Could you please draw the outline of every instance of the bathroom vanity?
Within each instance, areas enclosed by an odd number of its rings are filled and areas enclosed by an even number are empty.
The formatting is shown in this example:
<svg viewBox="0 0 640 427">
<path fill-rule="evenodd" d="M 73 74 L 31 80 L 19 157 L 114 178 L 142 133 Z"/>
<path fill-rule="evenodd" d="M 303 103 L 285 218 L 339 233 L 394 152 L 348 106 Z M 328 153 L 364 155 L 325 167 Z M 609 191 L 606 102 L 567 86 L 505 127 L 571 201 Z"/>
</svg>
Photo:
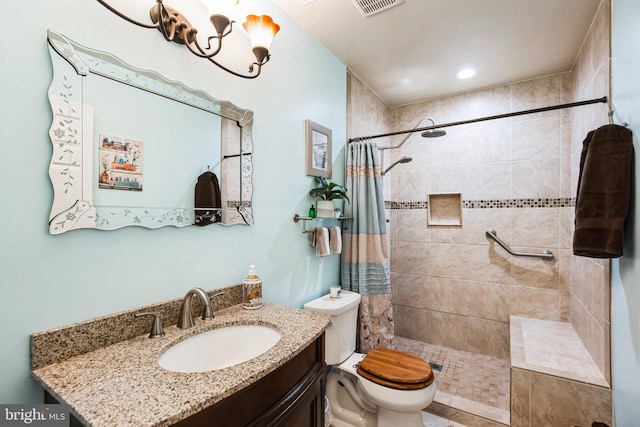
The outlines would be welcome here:
<svg viewBox="0 0 640 427">
<path fill-rule="evenodd" d="M 239 304 L 215 312 L 215 319 L 208 321 L 196 320 L 196 327 L 189 329 L 179 329 L 174 324 L 166 324 L 164 338 L 148 339 L 148 332 L 110 344 L 105 327 L 111 326 L 112 334 L 125 336 L 131 333 L 126 325 L 114 325 L 128 318 L 132 324 L 134 313 L 156 307 L 149 307 L 32 335 L 32 375 L 44 389 L 47 403 L 66 403 L 71 407 L 72 424 L 101 427 L 150 426 L 323 426 L 324 331 L 330 322 L 327 316 L 278 305 L 267 304 L 259 310 L 243 310 Z M 282 337 L 270 350 L 246 362 L 213 371 L 185 373 L 165 370 L 158 363 L 158 357 L 163 351 L 188 337 L 216 328 L 247 324 L 268 326 L 277 330 Z M 80 348 L 86 348 L 88 339 L 94 342 L 88 345 L 95 347 L 101 342 L 108 344 L 80 354 L 74 354 L 74 339 Z M 173 313 L 176 302 L 172 301 L 166 310 Z M 148 329 L 148 320 L 140 322 Z"/>
</svg>

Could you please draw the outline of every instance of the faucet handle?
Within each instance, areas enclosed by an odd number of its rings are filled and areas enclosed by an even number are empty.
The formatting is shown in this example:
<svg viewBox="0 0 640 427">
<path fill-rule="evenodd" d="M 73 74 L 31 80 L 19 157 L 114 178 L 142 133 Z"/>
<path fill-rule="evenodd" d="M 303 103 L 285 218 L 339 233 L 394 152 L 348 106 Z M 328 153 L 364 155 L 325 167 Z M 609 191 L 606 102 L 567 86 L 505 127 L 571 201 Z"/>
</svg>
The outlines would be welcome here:
<svg viewBox="0 0 640 427">
<path fill-rule="evenodd" d="M 159 311 L 155 311 L 153 312 L 145 312 L 135 313 L 133 316 L 137 318 L 143 316 L 153 316 L 154 318 L 152 324 L 150 333 L 149 338 L 159 338 L 165 335 L 163 330 L 162 319 L 162 313 Z"/>
<path fill-rule="evenodd" d="M 210 303 L 206 305 L 205 306 L 203 310 L 202 320 L 210 320 L 214 319 L 214 316 L 213 307 L 211 303 L 213 299 L 214 298 L 220 296 L 224 294 L 224 292 L 219 292 L 209 297 L 207 295 L 207 299 L 208 297 Z"/>
</svg>

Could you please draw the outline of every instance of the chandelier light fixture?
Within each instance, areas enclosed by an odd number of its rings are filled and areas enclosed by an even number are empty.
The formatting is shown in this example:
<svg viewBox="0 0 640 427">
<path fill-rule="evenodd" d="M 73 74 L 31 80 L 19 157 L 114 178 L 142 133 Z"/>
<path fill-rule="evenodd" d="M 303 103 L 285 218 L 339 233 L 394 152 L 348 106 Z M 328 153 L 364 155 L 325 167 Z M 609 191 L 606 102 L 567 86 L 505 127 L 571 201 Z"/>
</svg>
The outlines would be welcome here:
<svg viewBox="0 0 640 427">
<path fill-rule="evenodd" d="M 150 18 L 150 23 L 140 22 L 127 16 L 110 5 L 104 0 L 96 0 L 101 4 L 115 14 L 129 22 L 144 28 L 155 28 L 162 34 L 165 40 L 185 45 L 190 52 L 199 57 L 206 59 L 226 71 L 236 76 L 249 79 L 255 78 L 260 74 L 262 66 L 268 62 L 271 56 L 269 52 L 271 42 L 280 28 L 268 15 L 248 15 L 242 26 L 248 35 L 256 61 L 250 64 L 247 74 L 238 73 L 217 61 L 214 57 L 221 52 L 223 39 L 232 32 L 235 22 L 223 14 L 211 14 L 209 18 L 215 34 L 207 37 L 205 44 L 197 40 L 198 29 L 191 25 L 187 17 L 175 8 L 164 4 L 162 0 L 156 0 L 156 4 L 152 6 L 149 12 Z"/>
</svg>

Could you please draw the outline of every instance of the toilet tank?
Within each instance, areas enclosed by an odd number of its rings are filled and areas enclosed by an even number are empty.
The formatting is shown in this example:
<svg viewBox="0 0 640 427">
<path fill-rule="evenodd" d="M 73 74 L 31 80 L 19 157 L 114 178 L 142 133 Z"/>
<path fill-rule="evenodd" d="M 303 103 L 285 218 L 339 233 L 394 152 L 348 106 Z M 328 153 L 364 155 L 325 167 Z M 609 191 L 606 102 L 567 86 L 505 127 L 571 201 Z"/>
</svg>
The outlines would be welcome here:
<svg viewBox="0 0 640 427">
<path fill-rule="evenodd" d="M 356 341 L 358 308 L 361 297 L 358 293 L 342 290 L 340 298 L 331 298 L 328 294 L 319 298 L 315 299 L 304 304 L 304 309 L 328 315 L 331 317 L 331 323 L 325 331 L 325 362 L 329 365 L 336 365 L 341 363 L 345 360 L 355 351 Z"/>
</svg>

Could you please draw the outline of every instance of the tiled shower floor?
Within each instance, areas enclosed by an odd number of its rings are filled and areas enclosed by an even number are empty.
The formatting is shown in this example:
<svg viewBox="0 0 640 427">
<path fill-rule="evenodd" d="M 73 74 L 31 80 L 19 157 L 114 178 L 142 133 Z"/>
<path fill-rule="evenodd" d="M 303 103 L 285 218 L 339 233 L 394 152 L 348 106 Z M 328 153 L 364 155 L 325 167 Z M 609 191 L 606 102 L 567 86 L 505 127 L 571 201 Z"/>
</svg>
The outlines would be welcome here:
<svg viewBox="0 0 640 427">
<path fill-rule="evenodd" d="M 416 354 L 431 364 L 435 377 L 437 392 L 435 402 L 472 414 L 504 424 L 509 425 L 510 368 L 509 360 L 453 349 L 396 336 L 394 340 L 396 349 Z"/>
</svg>

